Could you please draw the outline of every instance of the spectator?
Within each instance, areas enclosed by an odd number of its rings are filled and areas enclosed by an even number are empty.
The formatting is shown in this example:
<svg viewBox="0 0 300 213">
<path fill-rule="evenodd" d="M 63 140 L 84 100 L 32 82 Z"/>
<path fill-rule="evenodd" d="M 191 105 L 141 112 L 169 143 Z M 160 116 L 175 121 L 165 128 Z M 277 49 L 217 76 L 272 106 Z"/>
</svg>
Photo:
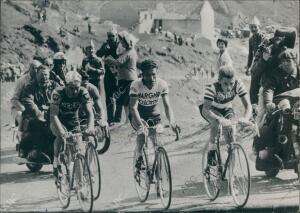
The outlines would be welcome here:
<svg viewBox="0 0 300 213">
<path fill-rule="evenodd" d="M 217 46 L 219 49 L 219 55 L 217 61 L 217 70 L 219 70 L 221 66 L 232 66 L 232 60 L 227 50 L 228 45 L 228 41 L 224 39 L 220 38 L 217 41 Z"/>
<path fill-rule="evenodd" d="M 50 79 L 54 81 L 60 85 L 63 86 L 65 83 L 65 76 L 67 72 L 66 64 L 66 60 L 67 60 L 64 53 L 62 52 L 57 52 L 53 57 L 53 67 L 51 71 L 50 72 Z"/>
<path fill-rule="evenodd" d="M 20 143 L 20 157 L 26 157 L 26 152 L 33 148 L 33 145 L 42 146 L 46 144 L 41 142 L 40 138 L 49 135 L 49 115 L 48 111 L 50 103 L 51 94 L 54 89 L 58 86 L 56 82 L 49 80 L 50 70 L 48 66 L 42 65 L 37 68 L 36 75 L 36 80 L 27 85 L 21 93 L 21 102 L 24 106 L 25 110 L 23 114 L 25 121 L 26 119 L 27 126 L 24 130 L 24 134 Z M 37 134 L 37 138 L 32 136 Z"/>
<path fill-rule="evenodd" d="M 115 66 L 111 66 L 110 67 L 108 63 L 105 63 L 104 87 L 105 91 L 106 101 L 107 117 L 107 121 L 110 126 L 114 125 L 115 118 L 115 114 L 116 102 L 114 98 L 114 95 L 117 91 L 117 80 L 114 73 L 115 71 Z M 119 45 L 119 40 L 117 35 L 117 31 L 115 28 L 111 28 L 107 33 L 107 40 L 96 53 L 97 56 L 103 58 L 111 57 L 115 59 L 119 58 L 118 57 L 117 53 L 117 49 Z"/>
<path fill-rule="evenodd" d="M 134 47 L 137 41 L 137 39 L 132 35 L 125 31 L 123 31 L 118 34 L 121 46 L 126 50 L 119 56 L 118 60 L 111 57 L 106 57 L 106 63 L 114 65 L 118 67 L 118 76 L 117 74 L 118 82 L 118 88 L 119 96 L 116 101 L 117 107 L 116 105 L 115 122 L 121 122 L 121 116 L 123 107 L 124 105 L 126 115 L 126 119 L 125 123 L 129 122 L 128 121 L 128 115 L 129 93 L 129 89 L 132 82 L 137 79 L 137 72 L 136 65 L 138 57 Z"/>
<path fill-rule="evenodd" d="M 254 17 L 250 24 L 250 28 L 252 35 L 249 40 L 249 49 L 247 67 L 246 74 L 248 75 L 252 74 L 251 73 L 250 69 L 253 62 L 254 57 L 258 49 L 259 45 L 263 42 L 264 36 L 260 31 L 260 24 L 259 20 L 255 17 Z"/>
<path fill-rule="evenodd" d="M 91 41 L 90 45 L 89 45 L 85 48 L 85 52 L 86 56 L 83 60 L 82 63 L 82 70 L 86 72 L 89 76 L 89 82 L 96 86 L 100 94 L 101 94 L 101 87 L 100 85 L 101 75 L 105 74 L 104 73 L 103 64 L 102 60 L 95 55 L 95 50 L 93 42 Z"/>
<path fill-rule="evenodd" d="M 26 86 L 32 82 L 35 82 L 36 78 L 35 76 L 36 74 L 37 69 L 42 65 L 39 61 L 35 60 L 33 60 L 30 65 L 28 70 L 22 77 L 17 80 L 13 95 L 11 99 L 11 112 L 13 119 L 15 122 L 16 126 L 19 126 L 19 131 L 23 132 L 23 127 L 22 123 L 23 119 L 22 117 L 22 113 L 25 109 L 25 108 L 21 102 L 21 93 L 26 87 Z"/>
</svg>

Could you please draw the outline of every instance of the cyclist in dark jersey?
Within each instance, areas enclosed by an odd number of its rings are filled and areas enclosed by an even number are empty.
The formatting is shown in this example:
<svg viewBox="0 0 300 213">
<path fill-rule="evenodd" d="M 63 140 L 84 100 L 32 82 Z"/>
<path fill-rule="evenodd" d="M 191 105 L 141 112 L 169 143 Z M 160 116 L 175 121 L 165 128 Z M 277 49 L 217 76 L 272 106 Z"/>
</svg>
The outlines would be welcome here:
<svg viewBox="0 0 300 213">
<path fill-rule="evenodd" d="M 235 138 L 234 136 L 235 130 L 232 124 L 231 120 L 235 119 L 235 116 L 232 104 L 232 102 L 237 95 L 239 96 L 242 102 L 245 109 L 244 117 L 243 119 L 239 118 L 239 122 L 249 123 L 252 113 L 252 108 L 247 90 L 242 81 L 236 79 L 234 75 L 235 71 L 231 66 L 221 66 L 219 72 L 219 77 L 218 81 L 212 84 L 206 86 L 204 93 L 204 103 L 199 106 L 200 112 L 204 119 L 208 121 L 210 125 L 211 130 L 210 135 L 210 142 L 207 144 L 206 149 L 213 151 L 215 150 L 215 138 L 218 133 L 218 128 L 220 124 L 224 127 L 224 138 L 227 143 L 234 142 Z"/>
<path fill-rule="evenodd" d="M 94 117 L 92 109 L 92 102 L 88 92 L 85 88 L 81 87 L 81 75 L 75 71 L 71 71 L 66 74 L 66 86 L 60 87 L 54 90 L 52 94 L 50 108 L 50 127 L 53 133 L 56 137 L 54 144 L 54 160 L 53 162 L 54 174 L 57 178 L 58 156 L 61 146 L 66 138 L 67 136 L 67 132 L 72 131 L 70 130 L 80 131 L 80 124 L 78 112 L 81 105 L 85 108 L 87 115 L 87 127 L 86 134 L 93 134 L 94 130 Z"/>
<path fill-rule="evenodd" d="M 166 116 L 169 121 L 172 128 L 175 131 L 178 127 L 175 122 L 173 112 L 169 102 L 169 95 L 168 84 L 163 80 L 157 77 L 157 72 L 158 66 L 154 61 L 150 60 L 144 60 L 141 64 L 142 78 L 134 81 L 130 88 L 130 102 L 129 109 L 130 113 L 129 118 L 132 126 L 137 132 L 137 159 L 136 166 L 139 170 L 142 163 L 142 149 L 144 141 L 145 136 L 144 127 L 142 123 L 142 119 L 146 121 L 151 120 L 148 124 L 149 126 L 153 126 L 161 122 L 159 106 L 158 105 L 160 97 L 162 98 Z M 154 134 L 156 132 L 149 132 L 149 135 Z"/>
</svg>

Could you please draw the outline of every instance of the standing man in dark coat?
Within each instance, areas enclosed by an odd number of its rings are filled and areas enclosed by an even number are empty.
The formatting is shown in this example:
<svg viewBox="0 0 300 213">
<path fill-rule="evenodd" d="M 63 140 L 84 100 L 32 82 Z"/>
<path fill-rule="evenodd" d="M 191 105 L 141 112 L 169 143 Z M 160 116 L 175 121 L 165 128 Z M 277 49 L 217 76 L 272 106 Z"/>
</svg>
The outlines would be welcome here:
<svg viewBox="0 0 300 213">
<path fill-rule="evenodd" d="M 249 75 L 251 75 L 251 73 L 250 69 L 255 58 L 254 57 L 258 49 L 259 45 L 263 42 L 264 36 L 260 31 L 260 24 L 259 20 L 255 17 L 254 17 L 250 24 L 250 28 L 252 35 L 249 40 L 249 50 L 247 66 L 246 74 Z"/>
<path fill-rule="evenodd" d="M 106 98 L 106 103 L 108 124 L 111 126 L 114 124 L 114 119 L 116 104 L 116 102 L 114 98 L 114 95 L 117 91 L 117 81 L 114 73 L 114 69 L 106 64 L 105 65 L 104 86 Z M 110 56 L 116 59 L 118 58 L 117 51 L 117 47 L 118 49 L 119 42 L 116 29 L 112 28 L 111 30 L 107 32 L 107 40 L 96 53 L 97 56 L 103 58 Z"/>
</svg>

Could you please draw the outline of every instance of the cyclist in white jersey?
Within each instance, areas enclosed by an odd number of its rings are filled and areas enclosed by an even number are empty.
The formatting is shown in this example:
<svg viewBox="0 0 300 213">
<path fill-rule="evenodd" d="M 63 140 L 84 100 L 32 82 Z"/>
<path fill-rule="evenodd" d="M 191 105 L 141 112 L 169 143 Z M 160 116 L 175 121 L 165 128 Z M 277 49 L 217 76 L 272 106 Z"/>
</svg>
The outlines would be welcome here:
<svg viewBox="0 0 300 213">
<path fill-rule="evenodd" d="M 215 138 L 218 133 L 218 128 L 220 124 L 224 127 L 224 138 L 227 143 L 235 142 L 235 130 L 231 120 L 236 119 L 235 116 L 232 104 L 232 102 L 237 95 L 239 96 L 245 109 L 243 118 L 238 119 L 240 122 L 249 123 L 252 113 L 252 108 L 247 90 L 243 83 L 239 80 L 235 78 L 235 70 L 230 66 L 222 66 L 219 70 L 219 76 L 218 81 L 212 84 L 206 86 L 204 93 L 204 103 L 199 106 L 200 112 L 203 118 L 209 122 L 211 131 L 210 134 L 210 142 L 207 144 L 206 149 L 208 148 L 209 152 L 208 156 L 214 156 L 213 152 L 216 148 L 214 144 L 215 142 Z"/>
<path fill-rule="evenodd" d="M 151 120 L 152 121 L 147 123 L 150 127 L 156 125 L 161 122 L 159 106 L 158 105 L 160 97 L 162 97 L 164 107 L 166 116 L 169 121 L 173 131 L 180 127 L 178 127 L 175 122 L 173 112 L 169 102 L 169 91 L 167 82 L 157 77 L 158 67 L 156 63 L 152 60 L 144 60 L 141 64 L 142 78 L 134 81 L 130 88 L 130 98 L 129 111 L 130 109 L 129 119 L 133 128 L 137 131 L 137 145 L 136 149 L 137 153 L 137 159 L 136 166 L 139 170 L 142 163 L 142 149 L 144 141 L 145 134 L 143 125 L 141 120 L 147 121 Z M 150 135 L 155 133 L 149 132 L 149 136 Z"/>
</svg>

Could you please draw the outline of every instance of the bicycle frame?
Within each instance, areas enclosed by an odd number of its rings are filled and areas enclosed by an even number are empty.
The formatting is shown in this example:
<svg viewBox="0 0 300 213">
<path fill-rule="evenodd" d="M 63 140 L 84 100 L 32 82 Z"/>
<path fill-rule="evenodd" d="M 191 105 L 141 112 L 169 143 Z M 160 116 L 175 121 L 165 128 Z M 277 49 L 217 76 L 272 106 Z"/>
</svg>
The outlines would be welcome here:
<svg viewBox="0 0 300 213">
<path fill-rule="evenodd" d="M 155 170 L 156 172 L 158 153 L 158 147 L 160 147 L 160 146 L 157 141 L 157 135 L 156 133 L 152 136 L 148 136 L 150 135 L 145 136 L 145 141 L 143 149 L 144 149 L 147 157 L 148 157 L 148 142 L 149 138 L 151 141 L 150 137 L 153 137 L 152 142 L 152 143 L 154 147 L 154 160 L 152 166 L 152 168 L 147 171 L 147 173 L 149 176 L 151 183 L 152 181 L 154 176 Z M 146 128 L 155 130 L 156 129 L 156 125 L 155 127 L 148 127 Z"/>
<path fill-rule="evenodd" d="M 228 156 L 227 157 L 224 166 L 224 171 L 222 168 L 222 161 L 220 150 L 220 137 L 221 137 L 223 132 L 222 127 L 223 129 L 222 125 L 219 125 L 218 129 L 218 133 L 216 137 L 217 150 L 218 160 L 219 161 L 218 164 L 221 165 L 221 168 L 217 168 L 220 169 L 222 169 L 221 172 L 221 180 L 224 181 L 225 179 L 226 173 L 229 165 L 229 161 L 231 157 L 232 153 L 232 143 L 226 145 L 228 146 L 227 149 Z"/>
<path fill-rule="evenodd" d="M 73 154 L 70 146 L 75 146 L 77 145 L 73 142 L 71 143 L 66 140 L 64 142 L 63 151 L 61 153 L 63 154 L 64 158 L 65 161 L 67 157 L 67 163 L 68 167 L 67 168 L 70 172 L 70 165 L 72 161 L 74 163 L 75 161 L 78 157 L 79 152 L 77 149 Z M 73 187 L 74 183 L 74 176 L 75 168 L 74 170 L 75 164 L 74 165 L 73 163 L 72 174 L 70 184 L 70 189 L 73 190 L 75 189 Z M 78 136 L 82 137 L 82 134 L 80 133 L 74 133 L 76 134 L 72 134 L 72 138 L 74 136 Z"/>
</svg>

